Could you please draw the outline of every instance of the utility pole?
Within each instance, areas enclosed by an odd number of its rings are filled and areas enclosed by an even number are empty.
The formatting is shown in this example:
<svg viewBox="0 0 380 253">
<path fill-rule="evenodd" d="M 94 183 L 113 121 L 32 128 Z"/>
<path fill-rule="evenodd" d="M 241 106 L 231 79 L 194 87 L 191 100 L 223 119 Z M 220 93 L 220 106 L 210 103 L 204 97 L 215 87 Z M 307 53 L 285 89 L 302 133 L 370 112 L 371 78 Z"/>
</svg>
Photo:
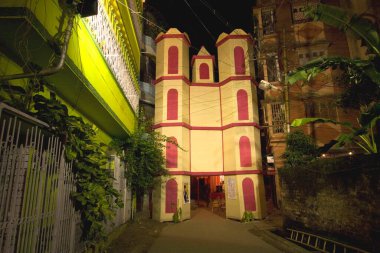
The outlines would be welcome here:
<svg viewBox="0 0 380 253">
<path fill-rule="evenodd" d="M 289 86 L 287 82 L 286 81 L 286 77 L 288 70 L 287 62 L 286 41 L 286 30 L 287 29 L 283 28 L 282 33 L 283 40 L 282 47 L 282 52 L 283 72 L 283 76 L 284 90 L 284 94 L 285 116 L 285 131 L 286 133 L 290 133 L 290 115 L 289 96 Z"/>
</svg>

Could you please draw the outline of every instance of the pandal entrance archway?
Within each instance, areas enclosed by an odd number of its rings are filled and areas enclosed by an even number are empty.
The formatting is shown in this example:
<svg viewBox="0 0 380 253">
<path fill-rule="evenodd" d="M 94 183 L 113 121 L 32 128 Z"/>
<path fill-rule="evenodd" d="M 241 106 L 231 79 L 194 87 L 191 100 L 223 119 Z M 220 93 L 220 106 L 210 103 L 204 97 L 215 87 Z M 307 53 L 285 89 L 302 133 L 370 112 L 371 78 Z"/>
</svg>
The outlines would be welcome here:
<svg viewBox="0 0 380 253">
<path fill-rule="evenodd" d="M 225 216 L 225 198 L 224 175 L 217 176 L 191 176 L 190 192 L 190 196 L 192 207 L 192 209 L 199 207 L 209 208 L 213 212 Z"/>
</svg>

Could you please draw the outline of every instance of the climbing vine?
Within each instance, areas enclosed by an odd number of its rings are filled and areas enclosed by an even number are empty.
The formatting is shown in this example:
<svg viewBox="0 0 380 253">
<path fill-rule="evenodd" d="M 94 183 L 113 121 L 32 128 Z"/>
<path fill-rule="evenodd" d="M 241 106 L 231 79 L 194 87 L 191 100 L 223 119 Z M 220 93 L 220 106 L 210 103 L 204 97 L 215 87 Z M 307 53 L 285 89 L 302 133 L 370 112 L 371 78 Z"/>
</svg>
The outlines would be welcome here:
<svg viewBox="0 0 380 253">
<path fill-rule="evenodd" d="M 165 167 L 165 160 L 162 151 L 164 147 L 164 143 L 168 141 L 170 142 L 170 139 L 152 129 L 152 123 L 144 117 L 142 112 L 140 112 L 135 132 L 131 134 L 125 139 L 115 139 L 113 142 L 113 146 L 118 152 L 118 153 L 126 163 L 126 169 L 125 174 L 127 181 L 127 186 L 135 193 L 138 200 L 147 192 L 153 189 L 153 188 L 160 176 L 167 175 L 167 171 Z"/>
<path fill-rule="evenodd" d="M 54 97 L 49 99 L 40 95 L 34 95 L 34 101 L 35 115 L 41 120 L 49 124 L 55 134 L 60 137 L 61 141 L 65 144 L 65 155 L 67 160 L 73 162 L 73 172 L 75 173 L 77 190 L 71 194 L 74 201 L 76 208 L 81 214 L 83 233 L 83 239 L 91 243 L 96 241 L 105 239 L 105 232 L 103 227 L 103 223 L 111 219 L 114 215 L 114 210 L 123 205 L 118 193 L 113 187 L 112 183 L 113 179 L 112 171 L 105 169 L 108 160 L 105 151 L 105 145 L 94 141 L 96 133 L 91 125 L 84 122 L 82 118 L 68 115 L 67 107 Z"/>
<path fill-rule="evenodd" d="M 27 87 L 23 87 L 2 82 L 0 92 L 0 99 L 24 111 L 49 124 L 51 132 L 57 136 L 65 146 L 65 157 L 68 162 L 72 162 L 76 185 L 77 190 L 71 194 L 76 209 L 80 212 L 82 224 L 82 239 L 88 244 L 94 244 L 105 239 L 106 235 L 104 228 L 104 223 L 114 218 L 115 210 L 123 205 L 118 192 L 113 187 L 113 178 L 112 171 L 105 168 L 108 161 L 106 153 L 106 145 L 95 141 L 96 133 L 91 125 L 84 122 L 82 118 L 70 115 L 66 106 L 53 95 L 49 98 L 37 93 L 43 90 L 43 87 L 38 87 L 33 83 L 28 83 Z"/>
</svg>

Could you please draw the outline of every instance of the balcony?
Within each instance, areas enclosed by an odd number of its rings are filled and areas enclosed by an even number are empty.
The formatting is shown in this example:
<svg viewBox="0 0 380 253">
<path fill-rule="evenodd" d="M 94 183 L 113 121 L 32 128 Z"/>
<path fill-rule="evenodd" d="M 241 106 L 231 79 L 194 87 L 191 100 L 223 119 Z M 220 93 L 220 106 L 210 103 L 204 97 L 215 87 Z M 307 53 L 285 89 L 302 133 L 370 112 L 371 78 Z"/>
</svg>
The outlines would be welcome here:
<svg viewBox="0 0 380 253">
<path fill-rule="evenodd" d="M 108 65 L 119 84 L 124 94 L 130 103 L 136 113 L 138 109 L 139 97 L 139 91 L 136 85 L 138 84 L 137 75 L 138 68 L 135 60 L 134 62 L 132 51 L 128 48 L 129 46 L 127 42 L 128 37 L 126 34 L 124 26 L 118 18 L 117 12 L 111 2 L 104 4 L 99 1 L 98 10 L 98 14 L 85 19 L 91 33 L 94 38 Z"/>
<path fill-rule="evenodd" d="M 327 44 L 325 31 L 325 27 L 324 23 L 316 21 L 312 21 L 314 22 L 310 22 L 295 24 L 293 26 L 294 36 L 294 40 L 295 40 L 298 47 L 313 45 L 318 44 Z"/>
<path fill-rule="evenodd" d="M 140 82 L 141 94 L 141 98 L 142 100 L 150 103 L 153 104 L 155 103 L 155 90 L 153 85 L 149 83 L 144 82 Z"/>
<path fill-rule="evenodd" d="M 44 78 L 50 90 L 54 91 L 69 107 L 92 122 L 107 135 L 115 137 L 122 137 L 134 130 L 139 98 L 139 88 L 137 79 L 139 71 L 140 57 L 140 51 L 136 37 L 132 28 L 132 21 L 123 17 L 115 6 L 116 0 L 105 1 L 99 1 L 99 15 L 93 18 L 87 18 L 75 17 L 74 28 L 69 43 L 65 64 L 62 70 L 55 74 Z M 66 27 L 65 15 L 57 1 L 49 0 L 45 1 L 31 0 L 1 0 L 0 5 L 0 26 L 3 30 L 0 34 L 1 53 L 18 67 L 10 73 L 19 73 L 23 71 L 21 67 L 29 65 L 42 68 L 49 65 L 56 56 L 53 43 Z"/>
<path fill-rule="evenodd" d="M 156 56 L 156 46 L 155 42 L 152 38 L 148 36 L 144 36 L 145 52 L 147 54 L 154 57 Z"/>
</svg>

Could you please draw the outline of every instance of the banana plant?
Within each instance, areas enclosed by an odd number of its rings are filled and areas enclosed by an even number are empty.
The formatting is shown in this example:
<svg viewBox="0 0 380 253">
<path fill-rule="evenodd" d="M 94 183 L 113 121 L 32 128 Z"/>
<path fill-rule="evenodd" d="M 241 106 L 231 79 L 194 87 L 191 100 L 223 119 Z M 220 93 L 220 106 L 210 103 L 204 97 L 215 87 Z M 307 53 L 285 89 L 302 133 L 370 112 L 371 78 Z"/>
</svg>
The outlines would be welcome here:
<svg viewBox="0 0 380 253">
<path fill-rule="evenodd" d="M 348 32 L 352 34 L 362 41 L 362 45 L 366 46 L 371 55 L 368 60 L 351 59 L 343 57 L 325 57 L 314 60 L 290 73 L 287 77 L 287 81 L 291 84 L 301 81 L 308 82 L 317 75 L 330 67 L 335 68 L 339 68 L 345 71 L 353 83 L 358 83 L 365 77 L 369 78 L 369 79 L 380 87 L 380 71 L 379 67 L 380 57 L 380 37 L 375 26 L 372 21 L 364 16 L 360 16 L 354 15 L 341 8 L 329 5 L 319 4 L 313 7 L 308 7 L 305 15 L 312 18 L 316 21 L 321 21 L 329 25 L 337 28 L 345 32 Z"/>
<path fill-rule="evenodd" d="M 303 118 L 295 119 L 290 126 L 295 127 L 299 127 L 307 124 L 314 123 L 329 123 L 341 125 L 345 127 L 351 131 L 348 133 L 341 133 L 336 140 L 333 140 L 329 143 L 324 146 L 330 148 L 334 146 L 342 146 L 349 143 L 354 143 L 360 147 L 367 154 L 379 153 L 378 151 L 374 129 L 375 129 L 377 121 L 380 121 L 380 102 L 370 107 L 367 111 L 362 113 L 359 119 L 359 123 L 362 127 L 357 128 L 353 126 L 350 122 L 339 122 L 334 120 L 323 118 Z M 326 149 L 323 151 L 327 151 Z"/>
</svg>

